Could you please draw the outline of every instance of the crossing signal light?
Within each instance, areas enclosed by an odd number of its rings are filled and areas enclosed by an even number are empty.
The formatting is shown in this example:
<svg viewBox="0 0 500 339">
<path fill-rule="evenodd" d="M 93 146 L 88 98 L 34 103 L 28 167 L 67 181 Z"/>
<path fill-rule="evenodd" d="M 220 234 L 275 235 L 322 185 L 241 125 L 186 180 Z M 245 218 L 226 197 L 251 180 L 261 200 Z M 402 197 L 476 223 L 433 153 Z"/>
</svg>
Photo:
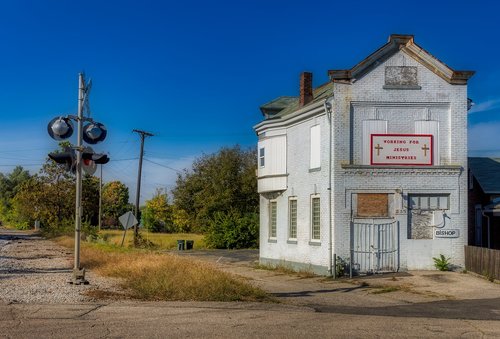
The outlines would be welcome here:
<svg viewBox="0 0 500 339">
<path fill-rule="evenodd" d="M 74 129 L 73 124 L 69 118 L 61 117 L 56 117 L 50 121 L 47 127 L 48 132 L 50 136 L 54 139 L 58 141 L 66 139 L 70 137 L 73 133 Z"/>
<path fill-rule="evenodd" d="M 91 144 L 96 144 L 102 141 L 106 138 L 107 134 L 107 130 L 103 124 L 95 122 L 93 122 L 88 124 L 83 127 L 83 139 L 86 143 Z"/>
<path fill-rule="evenodd" d="M 75 171 L 76 159 L 75 151 L 73 149 L 69 148 L 65 148 L 63 152 L 56 152 L 50 153 L 48 154 L 49 158 L 59 164 L 64 164 L 66 168 L 66 170 L 74 172 Z"/>
<path fill-rule="evenodd" d="M 105 164 L 109 162 L 110 160 L 110 158 L 105 154 L 101 154 L 89 152 L 83 152 L 82 157 L 85 160 L 90 160 L 94 162 L 96 164 Z"/>
</svg>

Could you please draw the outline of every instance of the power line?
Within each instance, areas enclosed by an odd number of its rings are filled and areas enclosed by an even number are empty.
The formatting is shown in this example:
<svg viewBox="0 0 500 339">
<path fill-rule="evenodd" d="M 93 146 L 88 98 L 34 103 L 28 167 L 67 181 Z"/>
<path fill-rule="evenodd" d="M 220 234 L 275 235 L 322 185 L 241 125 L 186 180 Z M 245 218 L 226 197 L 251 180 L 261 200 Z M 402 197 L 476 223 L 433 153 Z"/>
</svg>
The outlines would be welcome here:
<svg viewBox="0 0 500 339">
<path fill-rule="evenodd" d="M 159 166 L 162 167 L 169 169 L 176 172 L 180 174 L 182 174 L 182 171 L 168 166 L 163 164 L 158 163 L 150 160 L 146 158 L 143 159 L 151 163 Z"/>
</svg>

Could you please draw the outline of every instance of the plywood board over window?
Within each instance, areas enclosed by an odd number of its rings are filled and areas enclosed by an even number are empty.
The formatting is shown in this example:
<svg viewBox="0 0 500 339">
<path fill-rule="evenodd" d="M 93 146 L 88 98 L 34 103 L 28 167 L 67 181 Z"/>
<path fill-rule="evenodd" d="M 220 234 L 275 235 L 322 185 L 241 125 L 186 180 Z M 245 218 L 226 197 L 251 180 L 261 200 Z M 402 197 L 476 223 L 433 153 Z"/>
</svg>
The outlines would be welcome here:
<svg viewBox="0 0 500 339">
<path fill-rule="evenodd" d="M 388 194 L 384 193 L 357 193 L 357 210 L 356 217 L 388 217 L 389 201 Z"/>
</svg>

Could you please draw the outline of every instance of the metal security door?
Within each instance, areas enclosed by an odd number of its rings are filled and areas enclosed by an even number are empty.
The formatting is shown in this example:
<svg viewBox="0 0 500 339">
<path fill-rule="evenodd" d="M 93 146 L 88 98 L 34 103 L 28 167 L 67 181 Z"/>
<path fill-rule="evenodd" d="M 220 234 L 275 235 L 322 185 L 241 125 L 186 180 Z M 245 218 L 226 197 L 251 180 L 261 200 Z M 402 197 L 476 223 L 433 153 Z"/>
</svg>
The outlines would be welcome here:
<svg viewBox="0 0 500 339">
<path fill-rule="evenodd" d="M 352 223 L 351 236 L 351 267 L 355 273 L 370 273 L 393 272 L 398 271 L 399 267 L 399 231 L 398 222 L 394 221 L 389 223 L 376 223 L 373 219 L 371 223 Z"/>
</svg>

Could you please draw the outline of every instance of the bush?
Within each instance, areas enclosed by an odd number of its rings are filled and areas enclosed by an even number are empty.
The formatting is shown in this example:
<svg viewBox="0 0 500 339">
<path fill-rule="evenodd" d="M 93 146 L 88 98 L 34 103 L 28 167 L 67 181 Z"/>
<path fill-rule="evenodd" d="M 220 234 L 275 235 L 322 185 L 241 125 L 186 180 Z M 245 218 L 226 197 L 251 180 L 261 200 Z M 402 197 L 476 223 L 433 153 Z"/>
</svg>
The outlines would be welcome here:
<svg viewBox="0 0 500 339">
<path fill-rule="evenodd" d="M 433 257 L 434 262 L 434 266 L 440 271 L 449 271 L 450 269 L 450 262 L 451 258 L 447 258 L 442 254 L 441 253 L 439 258 L 435 257 Z"/>
<path fill-rule="evenodd" d="M 214 214 L 214 217 L 209 220 L 207 233 L 205 235 L 205 242 L 208 247 L 217 248 L 237 249 L 246 248 L 255 248 L 258 246 L 259 226 L 259 218 L 257 213 L 249 213 L 242 215 L 235 211 L 231 211 L 227 212 L 218 212 Z"/>
<path fill-rule="evenodd" d="M 335 270 L 336 270 L 336 276 L 337 278 L 342 277 L 346 274 L 347 261 L 338 256 L 337 258 Z"/>
</svg>

